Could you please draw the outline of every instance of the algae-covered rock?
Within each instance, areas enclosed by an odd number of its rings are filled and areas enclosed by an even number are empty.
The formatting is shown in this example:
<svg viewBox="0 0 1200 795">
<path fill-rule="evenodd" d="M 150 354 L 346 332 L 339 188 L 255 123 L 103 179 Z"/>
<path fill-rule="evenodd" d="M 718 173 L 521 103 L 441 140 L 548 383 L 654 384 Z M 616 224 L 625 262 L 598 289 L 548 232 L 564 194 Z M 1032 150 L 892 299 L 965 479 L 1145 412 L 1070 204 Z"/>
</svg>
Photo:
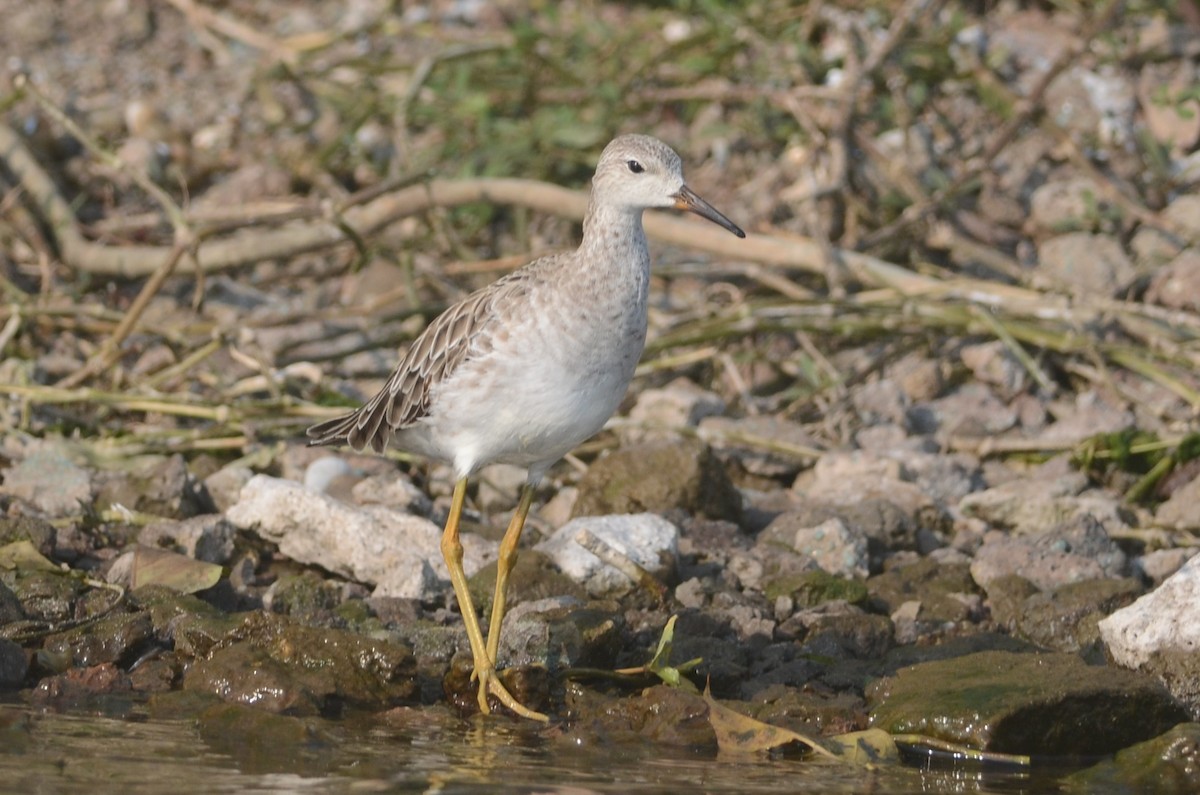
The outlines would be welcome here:
<svg viewBox="0 0 1200 795">
<path fill-rule="evenodd" d="M 153 637 L 153 628 L 149 614 L 144 612 L 128 613 L 121 612 L 108 615 L 70 630 L 52 635 L 44 643 L 44 650 L 54 655 L 69 655 L 73 666 L 88 667 L 106 663 L 122 665 L 133 662 Z"/>
<path fill-rule="evenodd" d="M 1067 778 L 1061 783 L 1065 792 L 1092 793 L 1097 792 L 1134 794 L 1152 792 L 1161 795 L 1186 795 L 1200 791 L 1200 723 L 1182 723 L 1161 735 L 1122 750 L 1112 758 Z"/>
<path fill-rule="evenodd" d="M 798 574 L 787 575 L 767 580 L 764 584 L 764 594 L 772 602 L 782 596 L 791 597 L 796 608 L 814 607 L 826 602 L 840 600 L 856 605 L 863 605 L 868 597 L 868 588 L 863 582 L 830 574 L 821 569 Z"/>
<path fill-rule="evenodd" d="M 374 639 L 341 630 L 303 626 L 277 614 L 253 613 L 206 658 L 194 664 L 185 677 L 183 687 L 215 693 L 226 701 L 241 703 L 276 712 L 303 715 L 337 713 L 343 705 L 381 710 L 411 700 L 415 690 L 415 662 L 409 649 L 394 642 Z"/>
<path fill-rule="evenodd" d="M 1153 678 L 1111 667 L 1089 666 L 1075 654 L 1027 654 L 991 651 L 907 667 L 873 685 L 867 693 L 873 725 L 893 733 L 921 734 L 989 751 L 1018 754 L 1059 755 L 1110 753 L 1154 736 L 1187 719 L 1186 711 Z"/>
<path fill-rule="evenodd" d="M 578 484 L 579 494 L 571 512 L 573 517 L 650 512 L 659 513 L 680 508 L 690 514 L 738 522 L 741 516 L 741 497 L 722 465 L 705 443 L 695 440 L 680 440 L 669 442 L 653 442 L 621 449 L 594 463 Z"/>
</svg>

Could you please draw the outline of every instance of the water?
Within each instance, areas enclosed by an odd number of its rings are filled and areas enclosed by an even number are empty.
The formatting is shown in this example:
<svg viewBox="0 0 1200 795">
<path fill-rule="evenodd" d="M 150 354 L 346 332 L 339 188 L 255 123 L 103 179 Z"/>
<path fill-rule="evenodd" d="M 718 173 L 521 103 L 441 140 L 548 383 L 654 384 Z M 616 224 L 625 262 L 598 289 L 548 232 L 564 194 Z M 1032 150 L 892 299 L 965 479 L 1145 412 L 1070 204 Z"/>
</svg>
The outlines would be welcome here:
<svg viewBox="0 0 1200 795">
<path fill-rule="evenodd" d="M 650 743 L 588 746 L 572 742 L 560 731 L 504 719 L 459 719 L 440 709 L 425 708 L 339 721 L 267 719 L 304 730 L 290 733 L 261 732 L 255 719 L 228 730 L 196 719 L 153 719 L 142 704 L 115 716 L 95 713 L 58 713 L 10 703 L 0 707 L 0 791 L 28 793 L 278 793 L 373 792 L 422 793 L 550 793 L 556 795 L 686 793 L 1024 792 L 1051 791 L 1050 780 L 1040 784 L 1026 776 L 947 769 L 932 771 L 897 765 L 873 771 L 850 766 L 785 757 L 724 758 Z"/>
</svg>

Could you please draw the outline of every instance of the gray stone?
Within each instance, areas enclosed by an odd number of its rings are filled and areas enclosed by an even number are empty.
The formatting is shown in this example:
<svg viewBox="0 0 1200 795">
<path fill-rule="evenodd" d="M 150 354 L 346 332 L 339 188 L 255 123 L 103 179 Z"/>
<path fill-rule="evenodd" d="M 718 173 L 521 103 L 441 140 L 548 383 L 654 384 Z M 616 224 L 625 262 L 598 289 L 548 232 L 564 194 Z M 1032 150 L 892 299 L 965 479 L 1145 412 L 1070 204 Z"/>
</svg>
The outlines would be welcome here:
<svg viewBox="0 0 1200 795">
<path fill-rule="evenodd" d="M 375 586 L 374 595 L 429 599 L 450 576 L 440 553 L 441 528 L 421 517 L 403 514 L 378 506 L 353 507 L 294 482 L 257 474 L 243 489 L 240 501 L 229 510 L 226 517 L 236 526 L 249 529 L 278 544 L 282 553 L 299 562 L 317 565 L 333 573 Z M 465 570 L 471 575 L 496 555 L 496 544 L 469 533 L 462 535 Z"/>
<path fill-rule="evenodd" d="M 1129 606 L 1117 611 L 1100 622 L 1101 635 L 1117 664 L 1136 669 L 1145 666 L 1157 654 L 1164 650 L 1173 649 L 1192 654 L 1200 654 L 1200 556 L 1196 556 L 1158 587 Z"/>
<path fill-rule="evenodd" d="M 678 530 L 674 524 L 654 513 L 574 518 L 535 548 L 551 557 L 564 573 L 584 585 L 590 595 L 597 598 L 622 595 L 634 589 L 637 585 L 627 574 L 605 562 L 579 544 L 577 537 L 580 531 L 588 531 L 616 553 L 663 582 L 672 578 L 678 554 Z"/>
<path fill-rule="evenodd" d="M 230 560 L 234 552 L 235 527 L 221 515 L 209 514 L 176 521 L 155 522 L 145 526 L 138 534 L 139 543 L 151 547 L 170 549 L 198 560 L 223 565 Z"/>
<path fill-rule="evenodd" d="M 1082 232 L 1075 232 L 1046 239 L 1038 249 L 1038 272 L 1052 283 L 1067 290 L 1076 297 L 1112 297 L 1131 283 L 1137 277 L 1137 271 L 1118 240 L 1112 237 Z"/>
<path fill-rule="evenodd" d="M 37 445 L 22 461 L 3 471 L 3 482 L 0 491 L 27 502 L 38 510 L 53 517 L 62 517 L 79 514 L 92 503 L 93 495 L 92 479 L 88 471 L 71 460 L 65 447 L 52 443 Z"/>
</svg>

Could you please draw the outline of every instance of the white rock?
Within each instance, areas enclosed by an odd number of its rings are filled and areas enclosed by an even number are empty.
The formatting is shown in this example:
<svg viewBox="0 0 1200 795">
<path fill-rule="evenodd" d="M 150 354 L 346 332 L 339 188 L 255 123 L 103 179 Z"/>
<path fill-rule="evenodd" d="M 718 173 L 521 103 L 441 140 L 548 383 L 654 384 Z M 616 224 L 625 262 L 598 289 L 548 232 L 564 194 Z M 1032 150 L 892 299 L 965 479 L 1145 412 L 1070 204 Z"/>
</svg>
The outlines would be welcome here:
<svg viewBox="0 0 1200 795">
<path fill-rule="evenodd" d="M 340 576 L 377 586 L 373 595 L 409 598 L 430 598 L 450 577 L 440 552 L 441 528 L 424 518 L 400 513 L 380 506 L 355 507 L 308 489 L 296 482 L 256 474 L 243 489 L 239 501 L 226 513 L 229 521 L 239 527 L 249 529 L 278 544 L 281 552 L 294 560 L 321 567 Z M 471 534 L 463 534 L 464 567 L 469 576 L 496 555 L 496 544 Z"/>
<path fill-rule="evenodd" d="M 1137 668 L 1145 664 L 1158 652 L 1169 651 L 1191 654 L 1200 653 L 1200 555 L 1197 555 L 1156 589 L 1099 622 L 1100 633 L 1114 661 L 1129 668 Z"/>
<path fill-rule="evenodd" d="M 583 530 L 589 531 L 616 552 L 657 577 L 664 579 L 673 571 L 678 555 L 678 527 L 654 513 L 634 514 L 576 518 L 561 527 L 549 538 L 534 547 L 550 556 L 564 573 L 582 583 L 593 597 L 616 596 L 632 591 L 634 583 L 626 574 L 601 560 L 578 543 L 577 536 Z"/>
</svg>

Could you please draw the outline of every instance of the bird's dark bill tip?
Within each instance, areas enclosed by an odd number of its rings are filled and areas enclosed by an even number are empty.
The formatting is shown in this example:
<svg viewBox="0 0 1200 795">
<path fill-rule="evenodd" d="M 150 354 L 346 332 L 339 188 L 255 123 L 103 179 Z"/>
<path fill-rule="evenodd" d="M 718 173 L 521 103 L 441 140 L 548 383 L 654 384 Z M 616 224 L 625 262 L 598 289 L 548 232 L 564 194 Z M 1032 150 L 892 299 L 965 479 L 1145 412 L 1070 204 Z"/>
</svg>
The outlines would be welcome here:
<svg viewBox="0 0 1200 795">
<path fill-rule="evenodd" d="M 685 185 L 674 195 L 676 208 L 692 212 L 726 229 L 740 238 L 746 238 L 744 231 L 723 214 Z"/>
</svg>

